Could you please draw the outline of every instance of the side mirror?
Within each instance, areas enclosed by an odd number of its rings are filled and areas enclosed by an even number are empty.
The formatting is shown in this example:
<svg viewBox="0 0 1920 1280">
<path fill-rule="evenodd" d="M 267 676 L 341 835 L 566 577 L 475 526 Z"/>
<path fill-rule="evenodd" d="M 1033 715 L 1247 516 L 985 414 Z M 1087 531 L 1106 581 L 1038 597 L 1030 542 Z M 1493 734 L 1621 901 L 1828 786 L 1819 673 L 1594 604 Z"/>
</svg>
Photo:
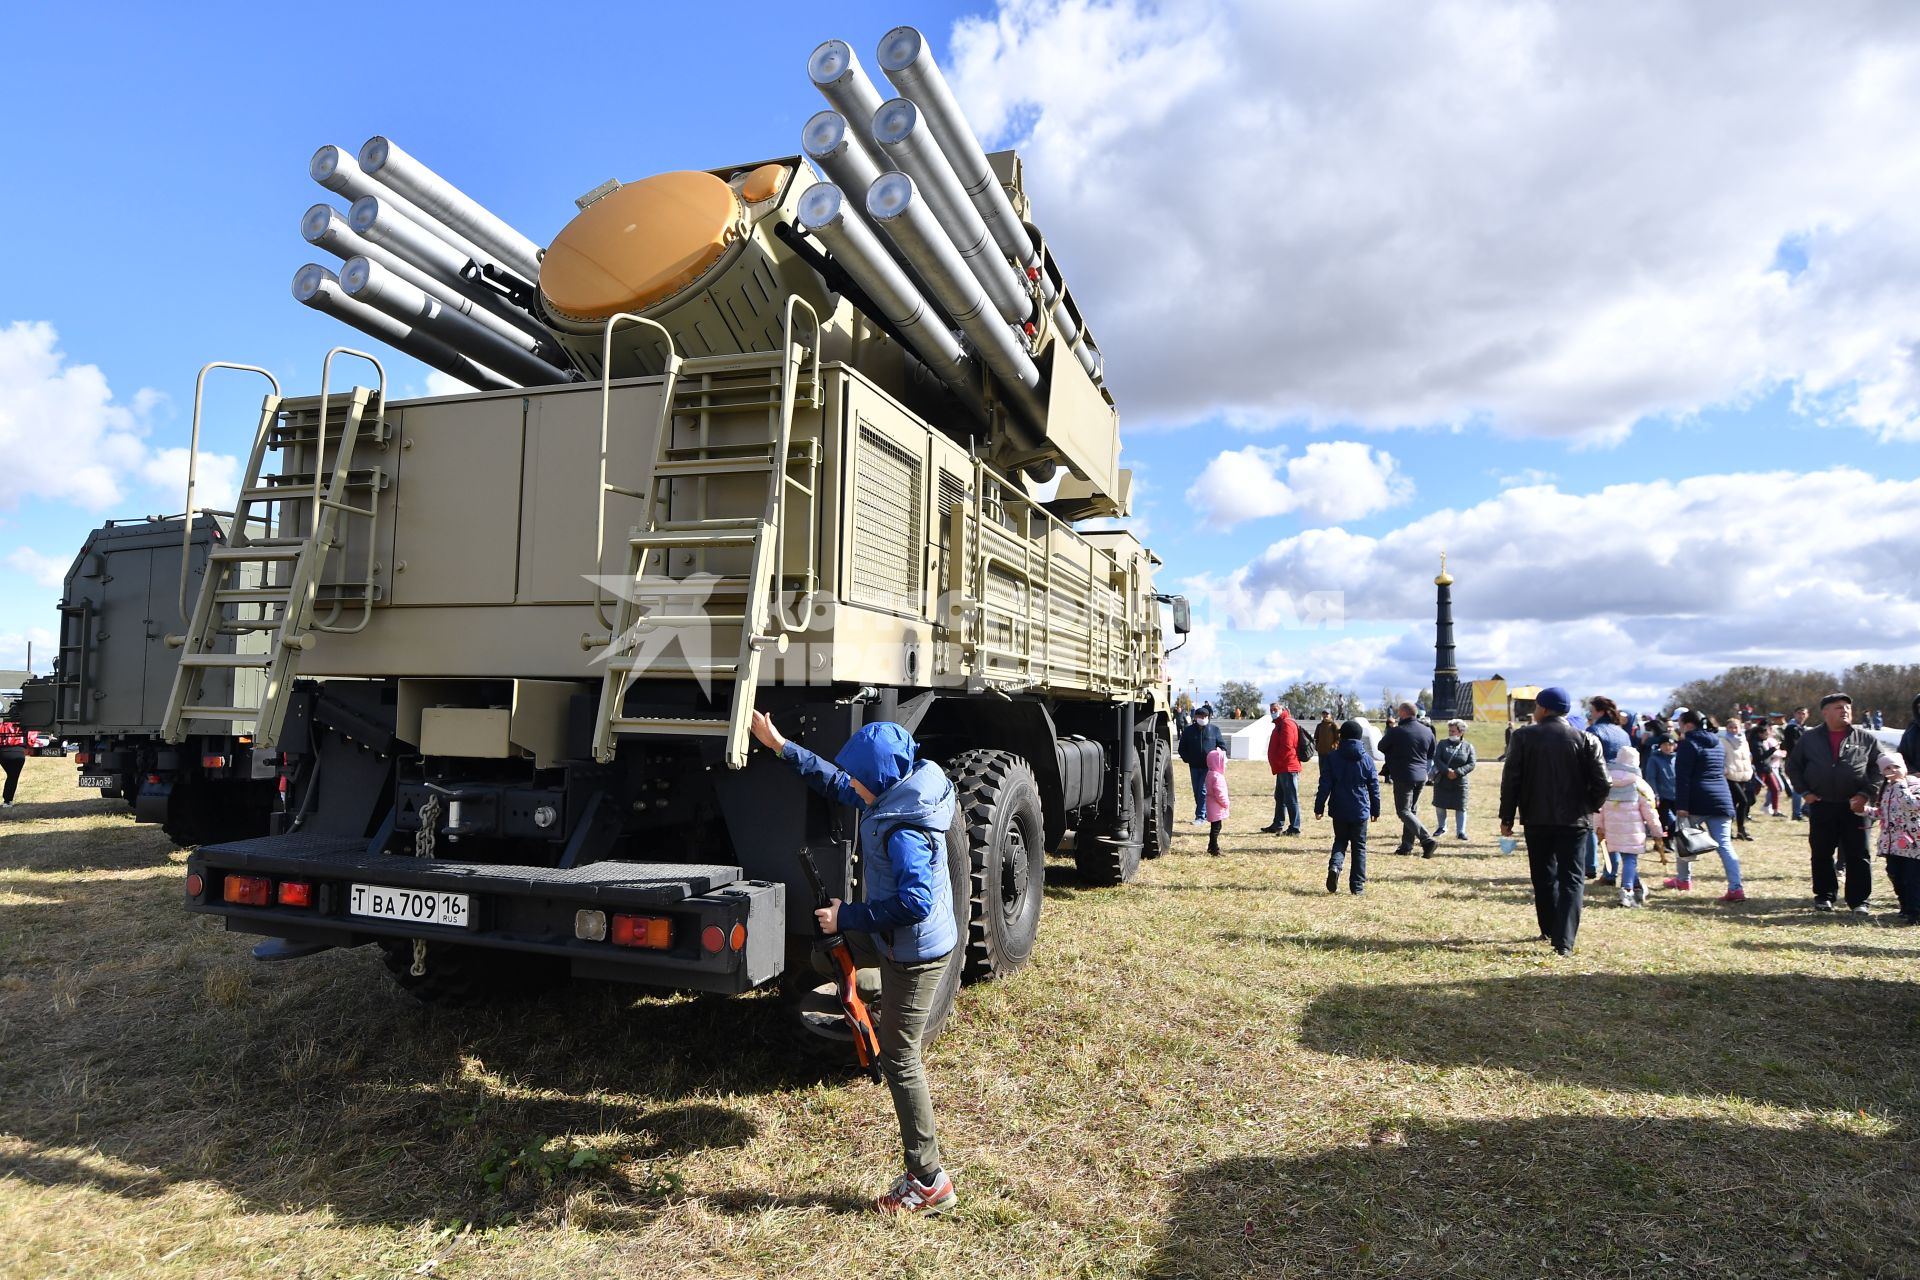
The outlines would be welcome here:
<svg viewBox="0 0 1920 1280">
<path fill-rule="evenodd" d="M 1185 635 L 1191 633 L 1191 612 L 1188 600 L 1183 596 L 1172 596 L 1169 600 L 1172 610 L 1172 619 L 1173 629 L 1176 634 Z"/>
</svg>

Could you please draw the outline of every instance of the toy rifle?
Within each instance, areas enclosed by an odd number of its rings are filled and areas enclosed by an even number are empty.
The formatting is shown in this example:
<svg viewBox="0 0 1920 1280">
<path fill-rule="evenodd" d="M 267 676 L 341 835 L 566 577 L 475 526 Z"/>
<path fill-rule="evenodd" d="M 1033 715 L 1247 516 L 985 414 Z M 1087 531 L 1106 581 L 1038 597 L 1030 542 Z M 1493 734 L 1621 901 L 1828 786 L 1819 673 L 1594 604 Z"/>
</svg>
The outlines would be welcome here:
<svg viewBox="0 0 1920 1280">
<path fill-rule="evenodd" d="M 868 1007 L 858 993 L 856 980 L 857 968 L 849 945 L 843 933 L 825 934 L 815 921 L 816 946 L 824 952 L 833 971 L 838 998 L 852 1036 L 856 1061 L 876 1083 L 882 1079 L 876 1031 Z M 832 903 L 810 849 L 803 849 L 799 855 L 814 895 L 817 909 L 825 909 Z"/>
</svg>

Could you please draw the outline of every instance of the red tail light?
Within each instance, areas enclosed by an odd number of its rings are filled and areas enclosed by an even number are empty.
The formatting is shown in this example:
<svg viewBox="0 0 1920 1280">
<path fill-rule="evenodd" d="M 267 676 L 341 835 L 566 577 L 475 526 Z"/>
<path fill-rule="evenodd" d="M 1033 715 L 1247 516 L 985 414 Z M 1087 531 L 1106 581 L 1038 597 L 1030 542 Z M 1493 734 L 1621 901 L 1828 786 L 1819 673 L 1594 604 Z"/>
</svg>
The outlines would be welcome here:
<svg viewBox="0 0 1920 1280">
<path fill-rule="evenodd" d="M 731 950 L 737 952 L 742 950 L 745 946 L 747 933 L 744 923 L 737 923 L 732 928 L 729 934 L 728 941 Z"/>
<path fill-rule="evenodd" d="M 718 925 L 709 925 L 702 932 L 702 944 L 705 950 L 711 953 L 718 953 L 726 947 L 726 934 Z"/>
<path fill-rule="evenodd" d="M 672 923 L 669 918 L 615 914 L 612 918 L 611 941 L 616 945 L 657 949 L 670 948 L 672 937 Z"/>
<path fill-rule="evenodd" d="M 186 880 L 186 888 L 188 896 L 197 900 L 201 897 L 204 891 L 204 879 L 199 873 L 190 873 Z"/>
<path fill-rule="evenodd" d="M 283 906 L 308 907 L 313 906 L 313 885 L 307 882 L 283 881 L 277 887 L 276 895 L 278 903 Z"/>
<path fill-rule="evenodd" d="M 87 766 L 91 761 L 92 757 L 90 753 L 75 753 L 75 761 L 78 766 Z"/>
<path fill-rule="evenodd" d="M 224 880 L 222 892 L 223 900 L 228 903 L 253 906 L 265 906 L 270 903 L 272 895 L 272 884 L 266 877 L 229 875 Z"/>
<path fill-rule="evenodd" d="M 208 769 L 218 769 L 226 767 L 227 759 L 224 755 L 207 755 L 202 758 L 202 767 Z"/>
</svg>

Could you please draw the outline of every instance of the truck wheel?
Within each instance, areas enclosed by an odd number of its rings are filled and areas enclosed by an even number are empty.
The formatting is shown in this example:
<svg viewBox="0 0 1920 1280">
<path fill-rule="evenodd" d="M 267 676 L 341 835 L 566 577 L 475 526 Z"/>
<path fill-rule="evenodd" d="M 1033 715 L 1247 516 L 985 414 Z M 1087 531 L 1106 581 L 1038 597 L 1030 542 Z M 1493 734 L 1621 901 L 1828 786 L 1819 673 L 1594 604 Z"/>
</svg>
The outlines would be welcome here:
<svg viewBox="0 0 1920 1280">
<path fill-rule="evenodd" d="M 1101 835 L 1084 841 L 1076 839 L 1075 852 L 1076 865 L 1083 883 L 1096 886 L 1111 886 L 1130 882 L 1136 878 L 1143 853 L 1143 841 L 1137 824 L 1131 840 L 1119 842 L 1123 827 L 1116 814 L 1103 814 Z M 1150 816 L 1147 809 L 1144 774 L 1136 752 L 1127 773 L 1125 786 L 1129 809 L 1138 824 L 1147 824 Z"/>
<path fill-rule="evenodd" d="M 1004 977 L 1026 964 L 1036 939 L 1044 896 L 1045 857 L 1043 817 L 1037 783 L 1030 766 L 1014 753 L 996 750 L 975 750 L 958 754 L 948 766 L 965 830 L 969 865 L 969 923 L 966 934 L 965 980 L 972 982 Z"/>
<path fill-rule="evenodd" d="M 557 984 L 567 976 L 565 962 L 553 957 L 437 943 L 428 944 L 425 976 L 412 975 L 413 944 L 411 939 L 382 939 L 379 944 L 388 973 L 401 988 L 426 1004 L 460 1007 L 522 996 Z"/>
<path fill-rule="evenodd" d="M 1176 796 L 1171 754 L 1166 744 L 1156 735 L 1152 743 L 1153 768 L 1151 772 L 1152 784 L 1148 800 L 1150 811 L 1143 842 L 1142 857 L 1148 859 L 1159 858 L 1171 848 L 1174 830 Z"/>
</svg>

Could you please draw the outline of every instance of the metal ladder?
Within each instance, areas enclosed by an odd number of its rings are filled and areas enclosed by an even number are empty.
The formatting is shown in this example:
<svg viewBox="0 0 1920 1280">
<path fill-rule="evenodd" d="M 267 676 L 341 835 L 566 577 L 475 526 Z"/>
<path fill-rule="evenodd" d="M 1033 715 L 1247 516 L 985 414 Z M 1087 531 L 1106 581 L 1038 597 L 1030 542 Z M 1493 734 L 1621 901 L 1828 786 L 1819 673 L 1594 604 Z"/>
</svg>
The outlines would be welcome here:
<svg viewBox="0 0 1920 1280">
<path fill-rule="evenodd" d="M 645 501 L 649 521 L 630 535 L 627 569 L 610 633 L 594 747 L 599 762 L 612 761 L 618 736 L 630 734 L 722 737 L 728 768 L 744 768 L 763 652 L 787 649 L 787 626 L 774 609 L 777 594 L 792 580 L 804 597 L 813 592 L 816 557 L 810 553 L 797 574 L 787 574 L 781 562 L 788 495 L 814 501 L 820 460 L 818 439 L 792 442 L 795 404 L 821 405 L 819 317 L 802 299 L 788 298 L 781 350 L 680 359 L 667 338 L 667 378 L 649 486 L 644 492 L 605 483 L 602 494 L 615 492 Z M 732 687 L 726 714 L 628 715 L 625 704 L 637 675 L 730 679 Z M 722 477 L 764 476 L 765 499 L 757 516 L 711 516 L 708 501 L 709 482 Z M 674 554 L 705 565 L 706 551 L 746 552 L 746 573 L 672 575 Z M 731 661 L 692 652 L 693 633 L 710 642 L 715 627 L 739 627 L 739 645 Z M 712 440 L 712 428 L 721 421 L 766 428 L 744 439 Z M 804 309 L 813 328 L 811 345 L 795 345 L 795 307 Z M 672 509 L 675 481 L 694 508 L 690 514 Z M 677 637 L 683 657 L 661 657 L 654 649 Z M 611 392 L 603 357 L 603 464 L 606 399 Z M 607 347 L 616 323 L 643 318 L 622 315 L 608 320 Z M 811 543 L 815 522 L 809 518 L 804 524 Z"/>
<path fill-rule="evenodd" d="M 215 362 L 203 368 L 197 381 L 190 452 L 186 524 L 189 541 L 196 512 L 194 493 L 205 376 L 217 367 L 257 373 L 267 378 L 273 390 L 264 398 L 227 545 L 209 551 L 206 574 L 189 618 L 185 606 L 188 554 L 183 550 L 179 603 L 187 624 L 183 635 L 167 639 L 182 649 L 160 731 L 168 743 L 182 742 L 192 719 L 251 725 L 256 748 L 270 751 L 277 745 L 301 651 L 311 646 L 313 632 L 355 632 L 367 626 L 378 593 L 370 578 L 372 549 L 377 543 L 377 494 L 388 478 L 380 468 L 353 468 L 356 445 L 386 440 L 384 368 L 375 356 L 338 346 L 325 355 L 318 412 L 311 435 L 281 421 L 282 398 L 277 380 L 263 368 Z M 330 599 L 321 602 L 321 580 L 332 552 L 341 542 L 342 517 L 368 520 L 369 576 L 366 582 L 329 583 Z M 331 362 L 339 354 L 369 360 L 378 372 L 378 389 L 355 386 L 349 394 L 331 468 L 327 464 Z M 312 473 L 263 474 L 266 454 L 310 446 Z M 235 691 L 226 705 L 201 701 L 209 672 L 231 672 Z M 266 632 L 265 652 L 221 652 L 223 639 Z M 262 672 L 259 699 L 250 704 L 237 693 L 241 671 Z M 297 502 L 307 506 L 304 532 L 293 531 L 299 521 L 285 506 Z M 353 625 L 340 625 L 341 611 L 352 604 L 363 610 Z M 347 499 L 355 490 L 369 493 L 361 506 Z M 316 608 L 324 602 L 329 612 L 317 619 Z"/>
</svg>

